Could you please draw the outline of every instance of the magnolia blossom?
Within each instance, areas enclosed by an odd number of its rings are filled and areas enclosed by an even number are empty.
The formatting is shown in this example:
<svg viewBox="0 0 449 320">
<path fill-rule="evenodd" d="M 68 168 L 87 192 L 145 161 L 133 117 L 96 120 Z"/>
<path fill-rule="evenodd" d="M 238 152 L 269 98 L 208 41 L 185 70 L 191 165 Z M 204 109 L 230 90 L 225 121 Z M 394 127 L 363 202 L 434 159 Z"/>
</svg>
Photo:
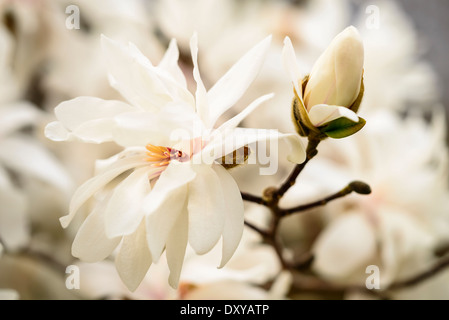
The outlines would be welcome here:
<svg viewBox="0 0 449 320">
<path fill-rule="evenodd" d="M 60 104 L 55 110 L 58 121 L 49 124 L 46 129 L 47 137 L 57 141 L 77 139 L 97 143 L 113 141 L 126 149 L 103 163 L 97 175 L 80 186 L 73 196 L 69 214 L 61 219 L 63 227 L 67 226 L 84 203 L 96 194 L 100 199 L 79 230 L 72 247 L 72 255 L 90 263 L 104 259 L 121 243 L 116 259 L 117 271 L 130 290 L 136 290 L 153 261 L 157 262 L 165 249 L 170 272 L 169 284 L 177 287 L 187 243 L 199 254 L 208 253 L 222 237 L 222 259 L 219 267 L 224 266 L 232 256 L 239 243 L 243 229 L 243 204 L 238 186 L 228 172 L 216 160 L 258 141 L 286 138 L 294 147 L 289 159 L 300 164 L 306 158 L 300 139 L 294 134 L 280 134 L 274 131 L 236 128 L 240 121 L 271 95 L 261 97 L 236 116 L 215 129 L 217 119 L 239 99 L 256 76 L 270 43 L 270 37 L 263 40 L 237 62 L 210 90 L 206 91 L 199 72 L 197 38 L 194 34 L 190 43 L 193 62 L 193 76 L 197 84 L 195 96 L 187 90 L 186 79 L 178 65 L 179 54 L 176 41 L 172 40 L 166 53 L 159 65 L 155 66 L 131 43 L 125 47 L 103 36 L 102 43 L 111 83 L 129 103 L 103 100 L 91 97 L 81 97 Z M 109 188 L 110 182 L 125 172 L 130 173 L 115 187 Z"/>
<path fill-rule="evenodd" d="M 285 197 L 283 205 L 290 206 L 298 204 L 297 194 L 309 193 L 309 201 L 337 191 L 351 181 L 358 180 L 366 182 L 371 186 L 372 194 L 368 196 L 352 195 L 329 204 L 321 209 L 324 215 L 325 226 L 318 236 L 313 246 L 315 258 L 313 269 L 321 276 L 331 281 L 352 285 L 364 285 L 367 275 L 366 268 L 371 265 L 379 266 L 381 289 L 386 289 L 391 282 L 403 280 L 427 269 L 436 258 L 433 252 L 438 245 L 448 242 L 449 222 L 446 209 L 449 204 L 449 191 L 447 185 L 448 174 L 447 170 L 448 154 L 444 139 L 445 131 L 444 118 L 441 113 L 436 113 L 430 126 L 419 117 L 409 117 L 404 120 L 391 113 L 383 112 L 370 115 L 370 121 L 362 133 L 336 144 L 323 144 L 320 148 L 320 155 L 308 168 L 302 178 L 308 190 L 296 184 Z M 312 216 L 320 213 L 315 211 Z"/>
<path fill-rule="evenodd" d="M 362 41 L 356 28 L 351 26 L 346 29 L 336 37 L 315 64 L 304 88 L 301 83 L 302 79 L 294 50 L 290 39 L 286 37 L 284 43 L 283 57 L 284 67 L 288 73 L 294 86 L 296 97 L 299 103 L 298 107 L 301 119 L 308 128 L 321 127 L 337 119 L 346 118 L 352 122 L 359 123 L 359 118 L 355 112 L 350 109 L 360 94 L 361 83 L 362 79 L 364 54 Z"/>
<path fill-rule="evenodd" d="M 381 13 L 381 28 L 372 29 L 367 22 L 367 16 L 364 7 L 359 13 L 355 24 L 360 32 L 364 42 L 365 52 L 365 67 L 364 84 L 370 90 L 366 90 L 361 107 L 364 112 L 382 109 L 404 111 L 409 111 L 411 107 L 418 108 L 432 108 L 440 98 L 437 75 L 431 64 L 422 57 L 422 40 L 410 18 L 398 3 L 384 0 L 376 3 Z"/>
<path fill-rule="evenodd" d="M 13 38 L 0 26 L 0 85 L 1 89 L 0 102 L 0 201 L 2 205 L 0 209 L 0 238 L 6 249 L 12 251 L 17 250 L 27 245 L 30 239 L 30 215 L 39 209 L 30 205 L 31 196 L 28 192 L 31 185 L 35 183 L 41 183 L 45 186 L 53 188 L 53 193 L 58 190 L 60 199 L 66 199 L 71 191 L 71 181 L 64 169 L 51 153 L 34 135 L 25 133 L 23 129 L 36 128 L 43 116 L 33 104 L 18 99 L 21 86 L 20 77 L 14 73 L 11 67 L 11 62 L 15 56 L 13 49 L 16 45 Z M 36 194 L 43 195 L 37 191 Z M 59 204 L 58 200 L 53 202 Z"/>
</svg>

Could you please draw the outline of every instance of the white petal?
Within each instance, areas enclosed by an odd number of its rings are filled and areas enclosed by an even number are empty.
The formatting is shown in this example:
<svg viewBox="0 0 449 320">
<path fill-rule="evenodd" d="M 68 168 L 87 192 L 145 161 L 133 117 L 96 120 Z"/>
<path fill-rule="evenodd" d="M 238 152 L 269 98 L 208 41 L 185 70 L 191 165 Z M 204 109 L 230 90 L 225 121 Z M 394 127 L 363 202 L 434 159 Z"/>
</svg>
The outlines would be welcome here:
<svg viewBox="0 0 449 320">
<path fill-rule="evenodd" d="M 195 80 L 197 85 L 196 92 L 195 97 L 196 95 L 196 110 L 198 114 L 205 124 L 208 125 L 209 113 L 210 111 L 208 107 L 207 94 L 205 87 L 201 78 L 198 63 L 198 36 L 195 32 L 190 41 L 190 46 L 192 58 L 193 65 L 194 67 L 193 72 L 193 76 Z"/>
<path fill-rule="evenodd" d="M 73 131 L 86 122 L 99 119 L 112 118 L 120 113 L 129 112 L 136 110 L 135 108 L 121 101 L 105 100 L 93 97 L 77 97 L 77 98 L 63 102 L 56 107 L 54 111 L 57 118 L 68 130 Z"/>
<path fill-rule="evenodd" d="M 21 174 L 32 176 L 59 188 L 67 194 L 71 192 L 73 187 L 72 182 L 66 171 L 52 154 L 42 145 L 37 141 L 28 137 L 19 135 L 15 135 L 0 141 L 0 159 L 7 167 L 20 175 Z"/>
<path fill-rule="evenodd" d="M 151 189 L 149 181 L 149 173 L 156 170 L 154 168 L 144 167 L 135 170 L 118 185 L 114 190 L 106 208 L 105 209 L 105 215 L 106 233 L 109 238 L 128 235 L 134 232 L 139 225 L 144 215 L 142 208 L 142 204 L 143 200 L 149 193 Z"/>
<path fill-rule="evenodd" d="M 314 251 L 315 255 L 314 268 L 321 274 L 327 277 L 334 279 L 347 277 L 358 268 L 367 266 L 369 261 L 376 253 L 376 236 L 372 227 L 363 216 L 356 212 L 348 213 L 340 217 L 329 226 L 320 236 L 315 245 Z"/>
<path fill-rule="evenodd" d="M 230 174 L 220 165 L 215 165 L 214 169 L 222 185 L 222 187 L 226 209 L 224 226 L 222 235 L 223 239 L 223 248 L 222 259 L 219 267 L 222 268 L 232 257 L 240 242 L 243 233 L 244 225 L 244 206 L 239 187 Z"/>
<path fill-rule="evenodd" d="M 102 48 L 110 75 L 111 83 L 132 105 L 138 106 L 146 110 L 155 110 L 172 100 L 163 84 L 154 72 L 154 67 L 151 63 L 135 46 L 131 44 L 127 47 L 119 45 L 118 43 L 102 35 Z"/>
<path fill-rule="evenodd" d="M 240 123 L 242 121 L 251 113 L 264 102 L 272 98 L 273 98 L 274 94 L 268 94 L 261 97 L 260 97 L 254 101 L 241 112 L 220 126 L 217 130 L 219 132 L 224 132 L 227 130 L 236 128 Z"/>
<path fill-rule="evenodd" d="M 194 111 L 188 105 L 182 104 L 175 104 L 168 106 L 157 113 L 151 112 L 140 112 L 128 113 L 120 115 L 115 118 L 116 124 L 116 129 L 114 133 L 114 141 L 123 146 L 143 146 L 149 143 L 162 146 L 171 146 L 180 139 L 184 139 L 189 140 L 193 138 L 193 131 L 197 130 L 202 133 L 202 122 Z"/>
<path fill-rule="evenodd" d="M 269 36 L 255 46 L 247 53 L 211 88 L 207 94 L 207 98 L 210 108 L 210 115 L 208 124 L 212 127 L 220 116 L 231 107 L 240 99 L 259 73 L 271 43 L 271 36 Z"/>
<path fill-rule="evenodd" d="M 47 138 L 54 141 L 71 141 L 76 139 L 76 137 L 69 132 L 60 121 L 55 121 L 54 122 L 50 122 L 45 128 L 45 129 L 44 133 Z"/>
<path fill-rule="evenodd" d="M 199 165 L 194 167 L 197 174 L 194 180 L 189 183 L 188 207 L 189 217 L 189 243 L 197 254 L 205 254 L 213 248 L 221 236 L 223 231 L 226 211 L 223 191 L 220 179 L 214 170 L 207 165 Z"/>
<path fill-rule="evenodd" d="M 20 299 L 20 295 L 19 294 L 16 290 L 10 289 L 0 289 L 0 300 L 18 300 Z"/>
<path fill-rule="evenodd" d="M 97 204 L 93 210 L 82 224 L 76 235 L 72 245 L 72 255 L 86 262 L 96 262 L 101 261 L 108 257 L 121 241 L 121 237 L 111 238 L 107 238 L 105 231 L 105 209 L 110 197 L 103 199 L 101 203 Z"/>
<path fill-rule="evenodd" d="M 172 39 L 166 52 L 158 67 L 155 67 L 148 65 L 151 70 L 158 79 L 164 88 L 166 92 L 174 102 L 184 102 L 190 105 L 195 110 L 195 99 L 188 89 L 186 80 L 184 75 L 178 64 L 179 52 L 175 39 Z M 132 44 L 130 44 L 131 53 L 135 51 L 137 55 L 141 54 L 137 47 Z"/>
<path fill-rule="evenodd" d="M 166 252 L 167 262 L 170 270 L 169 283 L 170 286 L 176 289 L 178 285 L 183 263 L 187 245 L 188 239 L 188 212 L 184 207 L 184 210 L 178 218 L 167 240 L 166 247 Z"/>
<path fill-rule="evenodd" d="M 144 222 L 142 222 L 138 229 L 132 234 L 123 238 L 123 241 L 115 260 L 116 267 L 120 277 L 130 291 L 135 291 L 141 283 L 152 263 L 152 258 L 147 246 L 145 226 Z"/>
<path fill-rule="evenodd" d="M 302 99 L 302 90 L 300 87 L 300 82 L 303 78 L 300 71 L 295 52 L 289 37 L 284 38 L 284 45 L 283 49 L 282 54 L 283 65 L 285 70 L 289 76 L 293 84 L 298 97 Z"/>
<path fill-rule="evenodd" d="M 168 239 L 180 214 L 185 210 L 186 203 L 187 189 L 187 185 L 182 185 L 176 189 L 172 190 L 167 194 L 164 202 L 159 206 L 157 210 L 151 213 L 146 216 L 147 239 L 150 252 L 152 253 L 153 261 L 157 262 L 161 255 Z"/>
<path fill-rule="evenodd" d="M 91 143 L 95 143 L 99 144 L 104 142 L 113 141 L 114 139 L 115 122 L 111 117 L 106 119 L 101 119 L 93 120 L 86 122 L 82 124 L 73 131 L 69 136 L 69 140 L 79 139 L 84 142 Z M 61 139 L 56 140 L 61 142 Z"/>
<path fill-rule="evenodd" d="M 178 62 L 179 58 L 179 51 L 176 40 L 172 39 L 166 52 L 163 58 L 158 66 L 163 69 L 170 73 L 170 74 L 176 81 L 181 87 L 187 88 L 187 85 L 185 77 L 182 71 L 179 66 Z"/>
<path fill-rule="evenodd" d="M 191 164 L 187 162 L 183 163 L 176 161 L 172 161 L 160 176 L 149 195 L 148 195 L 143 204 L 145 212 L 148 215 L 158 210 L 160 206 L 164 204 L 164 202 L 170 199 L 170 193 L 186 185 L 195 178 L 196 172 L 191 168 Z"/>
<path fill-rule="evenodd" d="M 82 205 L 96 192 L 122 173 L 130 169 L 140 167 L 148 164 L 142 155 L 139 155 L 127 158 L 118 160 L 115 164 L 111 166 L 104 172 L 88 180 L 76 190 L 72 198 L 68 215 L 59 219 L 63 227 L 66 228 Z"/>
<path fill-rule="evenodd" d="M 136 109 L 120 101 L 109 101 L 91 97 L 78 97 L 78 98 L 64 102 L 59 105 L 55 108 L 55 113 L 59 121 L 53 122 L 47 125 L 45 129 L 45 134 L 47 138 L 56 141 L 62 141 L 79 140 L 92 143 L 102 143 L 113 139 L 112 135 L 114 126 L 113 117 L 118 114 L 135 110 Z"/>
<path fill-rule="evenodd" d="M 8 250 L 14 251 L 27 245 L 30 237 L 30 232 L 28 222 L 26 196 L 12 187 L 2 187 L 0 189 L 0 239 Z"/>
<path fill-rule="evenodd" d="M 268 300 L 270 297 L 266 290 L 256 286 L 243 282 L 235 282 L 230 281 L 226 282 L 213 283 L 199 287 L 194 290 L 188 291 L 184 298 L 186 300 L 254 300 Z"/>
<path fill-rule="evenodd" d="M 10 105 L 3 105 L 0 109 L 0 136 L 4 136 L 15 131 L 20 129 L 26 126 L 36 124 L 39 117 L 39 112 L 34 106 L 29 103 L 25 102 L 21 102 Z"/>
<path fill-rule="evenodd" d="M 344 117 L 356 123 L 359 121 L 359 116 L 351 110 L 345 107 L 332 105 L 320 104 L 321 105 L 316 105 L 312 107 L 310 111 L 308 112 L 309 118 L 312 123 L 315 127 L 319 127 L 334 120 Z"/>
</svg>

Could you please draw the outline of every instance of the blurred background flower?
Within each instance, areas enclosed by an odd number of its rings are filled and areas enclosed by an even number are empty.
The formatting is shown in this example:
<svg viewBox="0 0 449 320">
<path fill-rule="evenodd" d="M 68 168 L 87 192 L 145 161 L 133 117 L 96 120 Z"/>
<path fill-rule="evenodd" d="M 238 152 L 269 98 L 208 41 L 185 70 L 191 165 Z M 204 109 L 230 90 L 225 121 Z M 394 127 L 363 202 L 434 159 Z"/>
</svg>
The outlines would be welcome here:
<svg viewBox="0 0 449 320">
<path fill-rule="evenodd" d="M 193 0 L 103 0 L 99 1 L 69 0 L 0 0 L 0 299 L 234 299 L 373 298 L 360 291 L 348 290 L 348 286 L 365 286 L 367 265 L 379 266 L 382 289 L 428 269 L 449 251 L 448 125 L 449 95 L 449 65 L 446 58 L 449 47 L 447 36 L 449 4 L 441 1 L 399 0 L 289 0 Z M 313 64 L 335 36 L 349 25 L 355 25 L 360 32 L 365 48 L 365 94 L 359 113 L 368 123 L 363 130 L 346 140 L 326 141 L 319 146 L 319 153 L 281 203 L 285 208 L 313 201 L 339 190 L 355 179 L 370 183 L 373 193 L 367 197 L 352 195 L 303 214 L 286 218 L 281 225 L 281 240 L 287 249 L 285 254 L 295 262 L 314 256 L 301 276 L 292 276 L 282 271 L 274 251 L 247 227 L 244 231 L 242 245 L 223 270 L 217 270 L 220 249 L 200 257 L 188 249 L 179 288 L 174 291 L 166 282 L 169 270 L 163 261 L 154 266 L 133 294 L 121 283 L 110 259 L 98 264 L 81 263 L 70 255 L 70 247 L 78 228 L 91 208 L 88 204 L 67 230 L 60 227 L 59 218 L 67 214 L 69 201 L 76 187 L 93 176 L 95 161 L 107 158 L 122 150 L 113 143 L 90 145 L 72 141 L 56 143 L 44 138 L 44 126 L 54 120 L 54 108 L 63 101 L 81 96 L 95 96 L 104 99 L 122 99 L 109 85 L 100 42 L 101 33 L 121 43 L 134 42 L 155 65 L 161 60 L 171 38 L 176 38 L 180 52 L 180 64 L 192 93 L 195 88 L 189 51 L 190 38 L 196 30 L 199 40 L 199 63 L 206 89 L 210 88 L 238 58 L 269 34 L 274 37 L 262 70 L 243 98 L 225 114 L 223 121 L 229 119 L 258 97 L 273 92 L 275 97 L 245 119 L 243 126 L 295 132 L 290 116 L 293 94 L 289 78 L 282 68 L 281 55 L 285 35 L 291 39 L 302 74 L 309 74 Z M 288 174 L 293 165 L 280 159 L 279 169 L 274 176 L 259 176 L 257 167 L 252 164 L 230 170 L 242 191 L 260 194 L 266 187 L 278 185 Z M 449 271 L 444 271 L 416 286 L 391 291 L 390 299 L 449 299 Z M 265 207 L 245 204 L 245 219 L 262 228 L 269 225 L 269 213 Z M 66 281 L 72 274 L 66 272 L 68 265 L 78 266 L 81 277 L 78 290 L 69 290 Z M 327 285 L 323 290 L 307 287 L 302 276 L 311 276 Z M 79 22 L 76 16 L 73 6 L 79 9 Z"/>
</svg>

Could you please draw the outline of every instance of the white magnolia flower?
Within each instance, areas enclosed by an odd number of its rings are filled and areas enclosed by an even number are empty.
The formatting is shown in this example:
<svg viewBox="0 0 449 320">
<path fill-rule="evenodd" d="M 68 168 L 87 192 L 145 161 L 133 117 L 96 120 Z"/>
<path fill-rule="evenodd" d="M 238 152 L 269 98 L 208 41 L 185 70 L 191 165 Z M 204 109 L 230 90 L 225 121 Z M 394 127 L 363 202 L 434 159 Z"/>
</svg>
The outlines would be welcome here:
<svg viewBox="0 0 449 320">
<path fill-rule="evenodd" d="M 284 67 L 293 82 L 296 97 L 298 101 L 298 108 L 302 120 L 308 128 L 321 127 L 339 118 L 346 118 L 355 123 L 359 123 L 359 116 L 351 108 L 356 101 L 360 93 L 363 71 L 363 44 L 356 28 L 351 26 L 336 36 L 332 42 L 316 62 L 304 89 L 302 85 L 302 79 L 294 50 L 290 40 L 287 36 L 284 42 L 283 59 Z"/>
<path fill-rule="evenodd" d="M 107 101 L 90 97 L 82 97 L 60 104 L 55 110 L 58 121 L 49 124 L 46 129 L 46 136 L 54 140 L 80 140 L 97 143 L 112 141 L 125 147 L 124 151 L 103 163 L 103 167 L 97 175 L 78 188 L 71 201 L 69 215 L 60 219 L 65 228 L 83 204 L 100 190 L 105 190 L 105 198 L 97 204 L 80 229 L 73 243 L 72 253 L 83 260 L 92 262 L 104 259 L 122 242 L 116 258 L 116 266 L 121 277 L 130 290 L 135 290 L 142 280 L 152 262 L 158 261 L 165 248 L 170 272 L 169 283 L 176 288 L 179 278 L 187 243 L 199 254 L 204 254 L 213 248 L 221 237 L 223 241 L 223 254 L 220 266 L 224 266 L 237 248 L 243 231 L 243 205 L 239 189 L 229 173 L 215 160 L 257 141 L 286 138 L 294 145 L 290 159 L 295 162 L 304 161 L 305 157 L 301 142 L 295 135 L 278 133 L 273 131 L 236 128 L 241 120 L 271 95 L 261 97 L 236 116 L 214 130 L 217 119 L 239 99 L 256 76 L 270 43 L 270 36 L 262 41 L 236 63 L 210 90 L 206 91 L 200 76 L 197 60 L 198 55 L 197 36 L 190 41 L 194 68 L 193 76 L 198 86 L 194 96 L 187 89 L 186 80 L 177 63 L 179 54 L 176 42 L 172 41 L 164 57 L 158 66 L 154 66 L 133 44 L 123 47 L 105 37 L 102 42 L 111 83 L 129 102 Z M 105 188 L 112 180 L 129 170 L 133 171 L 109 193 Z"/>
</svg>

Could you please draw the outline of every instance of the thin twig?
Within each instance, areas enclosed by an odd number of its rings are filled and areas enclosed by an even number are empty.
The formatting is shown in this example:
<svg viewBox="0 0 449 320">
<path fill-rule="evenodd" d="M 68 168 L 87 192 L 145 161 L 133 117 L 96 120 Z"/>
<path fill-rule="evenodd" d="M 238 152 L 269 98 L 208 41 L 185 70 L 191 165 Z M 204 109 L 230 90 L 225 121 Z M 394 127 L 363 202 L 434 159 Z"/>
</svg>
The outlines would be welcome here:
<svg viewBox="0 0 449 320">
<path fill-rule="evenodd" d="M 359 181 L 353 181 L 341 190 L 336 193 L 325 198 L 308 204 L 298 206 L 293 208 L 287 209 L 281 209 L 280 214 L 284 217 L 293 214 L 305 211 L 321 206 L 323 206 L 334 200 L 344 197 L 354 192 L 360 194 L 367 195 L 371 193 L 371 189 L 366 183 Z"/>
<path fill-rule="evenodd" d="M 245 220 L 244 223 L 246 226 L 258 233 L 264 238 L 270 237 L 267 231 L 263 230 L 260 228 L 249 222 Z"/>
<path fill-rule="evenodd" d="M 388 287 L 388 290 L 395 290 L 402 289 L 408 287 L 414 286 L 436 275 L 442 271 L 449 267 L 449 256 L 448 256 L 441 259 L 430 269 L 423 272 L 408 279 L 394 283 Z"/>
<path fill-rule="evenodd" d="M 297 178 L 306 166 L 310 160 L 312 160 L 317 154 L 317 148 L 320 140 L 313 137 L 309 139 L 306 151 L 306 160 L 302 163 L 297 165 L 289 176 L 279 189 L 277 189 L 275 193 L 275 197 L 278 200 L 283 197 L 288 190 L 295 184 Z"/>
<path fill-rule="evenodd" d="M 262 199 L 264 198 L 260 197 L 250 194 L 242 192 L 241 193 L 242 199 L 245 201 L 251 202 L 262 205 L 264 205 L 267 203 Z"/>
<path fill-rule="evenodd" d="M 323 206 L 334 200 L 344 197 L 352 193 L 354 191 L 346 187 L 345 188 L 338 192 L 321 200 L 316 201 L 308 204 L 298 206 L 290 209 L 286 209 L 282 210 L 281 211 L 283 217 L 291 215 L 297 213 L 302 212 L 321 206 Z"/>
<path fill-rule="evenodd" d="M 67 266 L 62 263 L 54 258 L 54 257 L 43 252 L 35 251 L 29 248 L 28 248 L 21 252 L 21 254 L 29 257 L 35 260 L 37 260 L 49 266 L 60 273 L 63 274 L 65 273 Z"/>
</svg>

